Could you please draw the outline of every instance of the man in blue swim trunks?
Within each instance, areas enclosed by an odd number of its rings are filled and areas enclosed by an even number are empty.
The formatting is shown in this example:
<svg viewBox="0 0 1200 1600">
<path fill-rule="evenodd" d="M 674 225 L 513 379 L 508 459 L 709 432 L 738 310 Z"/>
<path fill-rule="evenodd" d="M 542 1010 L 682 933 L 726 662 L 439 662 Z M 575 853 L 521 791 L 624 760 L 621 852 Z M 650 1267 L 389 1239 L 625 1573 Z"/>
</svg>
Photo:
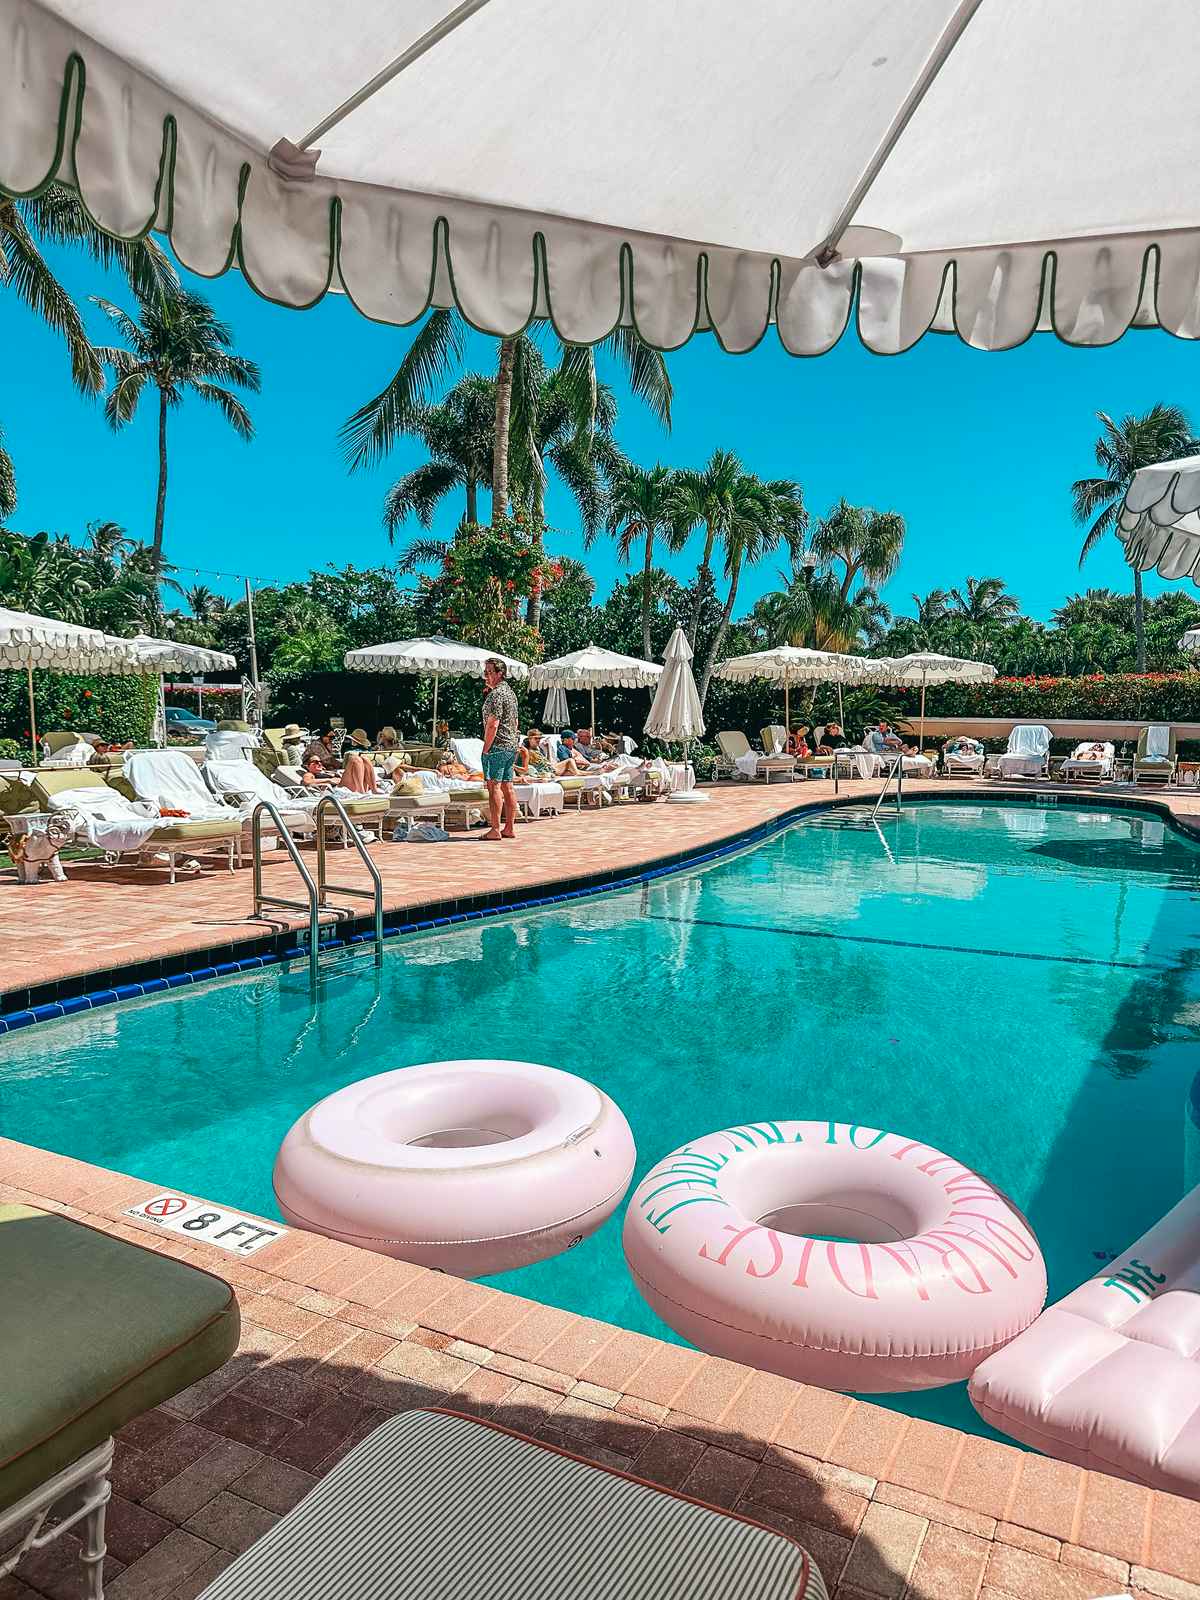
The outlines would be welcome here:
<svg viewBox="0 0 1200 1600">
<path fill-rule="evenodd" d="M 511 839 L 515 837 L 516 799 L 513 784 L 514 765 L 519 738 L 518 707 L 516 697 L 508 683 L 505 664 L 497 658 L 488 658 L 484 668 L 484 680 L 488 691 L 483 702 L 483 744 L 482 767 L 488 791 L 490 829 L 483 837 L 488 840 Z M 503 831 L 500 825 L 503 810 Z"/>
</svg>

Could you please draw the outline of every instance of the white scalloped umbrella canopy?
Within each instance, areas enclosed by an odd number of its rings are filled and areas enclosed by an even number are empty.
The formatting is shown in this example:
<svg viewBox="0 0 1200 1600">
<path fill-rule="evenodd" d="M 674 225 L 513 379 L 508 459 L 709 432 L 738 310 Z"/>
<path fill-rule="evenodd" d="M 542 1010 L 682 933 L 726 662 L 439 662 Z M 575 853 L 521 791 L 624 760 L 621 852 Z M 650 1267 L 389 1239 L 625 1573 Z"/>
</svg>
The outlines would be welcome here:
<svg viewBox="0 0 1200 1600">
<path fill-rule="evenodd" d="M 631 657 L 590 644 L 583 648 L 536 665 L 529 670 L 533 687 L 548 688 L 557 685 L 568 688 L 625 687 L 630 688 L 655 686 L 663 671 L 662 664 Z"/>
<path fill-rule="evenodd" d="M 1200 455 L 1141 468 L 1134 475 L 1119 514 L 1117 533 L 1124 544 L 1128 562 L 1139 571 L 1155 570 L 1164 578 L 1176 580 L 1188 577 L 1200 585 Z"/>
<path fill-rule="evenodd" d="M 852 320 L 872 350 L 899 352 L 934 327 L 989 349 L 1013 347 L 1041 326 L 1079 345 L 1107 344 L 1136 321 L 1200 336 L 1200 117 L 1162 113 L 1193 103 L 1200 67 L 1194 0 L 988 0 L 707 0 L 563 4 L 563 0 L 363 0 L 335 9 L 325 0 L 205 0 L 203 7 L 120 0 L 0 0 L 0 187 L 21 195 L 58 176 L 77 181 L 91 214 L 119 237 L 165 227 L 186 266 L 212 276 L 235 264 L 264 296 L 297 307 L 342 288 L 374 319 L 411 323 L 431 304 L 455 305 L 481 330 L 507 335 L 546 315 L 569 340 L 591 344 L 625 322 L 660 349 L 712 328 L 729 350 L 750 349 L 773 323 L 786 349 L 811 355 L 831 348 Z"/>
<path fill-rule="evenodd" d="M 129 641 L 110 637 L 96 629 L 0 607 L 0 668 L 42 669 L 67 672 L 120 673 L 140 670 L 135 650 Z"/>
<path fill-rule="evenodd" d="M 644 728 L 645 734 L 670 742 L 687 742 L 703 734 L 705 726 L 698 692 L 691 668 L 693 654 L 682 628 L 676 627 L 665 653 L 663 671 Z"/>
<path fill-rule="evenodd" d="M 1191 653 L 1200 653 L 1200 628 L 1188 629 L 1178 642 L 1178 648 Z"/>
<path fill-rule="evenodd" d="M 816 650 L 786 645 L 727 659 L 715 668 L 715 676 L 735 681 L 762 679 L 779 686 L 807 683 L 860 681 L 865 667 L 863 658 L 837 652 Z"/>
<path fill-rule="evenodd" d="M 464 675 L 482 677 L 486 660 L 493 658 L 504 661 L 510 678 L 525 679 L 529 672 L 528 665 L 500 653 L 441 636 L 429 636 L 362 648 L 345 653 L 344 664 L 348 669 L 379 672 L 418 673 L 438 675 Z"/>
<path fill-rule="evenodd" d="M 125 642 L 134 648 L 138 659 L 148 669 L 159 673 L 170 672 L 182 672 L 197 674 L 236 670 L 236 658 L 229 654 L 173 640 L 159 639 L 144 635 L 139 635 Z"/>
<path fill-rule="evenodd" d="M 919 749 L 923 749 L 926 691 L 927 685 L 951 682 L 986 682 L 995 679 L 996 669 L 993 665 L 964 658 L 954 658 L 931 652 L 916 652 L 902 657 L 865 660 L 866 681 L 873 683 L 920 687 Z"/>
</svg>

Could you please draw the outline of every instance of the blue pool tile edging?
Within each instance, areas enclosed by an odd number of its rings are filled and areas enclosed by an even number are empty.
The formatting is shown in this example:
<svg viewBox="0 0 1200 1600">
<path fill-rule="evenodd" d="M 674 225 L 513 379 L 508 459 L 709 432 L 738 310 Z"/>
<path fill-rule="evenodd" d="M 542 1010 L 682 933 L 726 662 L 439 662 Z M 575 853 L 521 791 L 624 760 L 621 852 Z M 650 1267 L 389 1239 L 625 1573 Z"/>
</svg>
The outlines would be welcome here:
<svg viewBox="0 0 1200 1600">
<path fill-rule="evenodd" d="M 520 890 L 499 891 L 484 904 L 415 921 L 384 925 L 384 939 L 403 938 L 496 916 L 533 911 L 592 896 L 626 890 L 740 853 L 811 816 L 864 803 L 852 795 L 798 805 L 715 846 L 658 859 L 630 877 L 577 882 L 572 888 L 556 885 L 544 895 L 515 899 Z M 214 963 L 212 950 L 191 953 L 198 965 L 136 982 L 117 983 L 0 1013 L 0 1036 L 44 1022 L 245 972 L 308 958 L 308 949 L 294 942 L 294 929 L 265 939 L 270 948 Z M 1200 842 L 1200 828 L 1146 799 L 1122 796 L 986 793 L 954 790 L 954 798 L 984 805 L 1055 806 L 1065 797 L 1068 809 L 1127 810 L 1155 816 L 1194 842 Z M 369 927 L 320 939 L 321 951 L 349 948 L 372 940 Z M 910 806 L 944 803 L 938 794 L 920 794 L 907 799 Z M 50 988 L 63 988 L 79 980 L 67 980 Z M 165 958 L 175 964 L 186 957 Z"/>
</svg>

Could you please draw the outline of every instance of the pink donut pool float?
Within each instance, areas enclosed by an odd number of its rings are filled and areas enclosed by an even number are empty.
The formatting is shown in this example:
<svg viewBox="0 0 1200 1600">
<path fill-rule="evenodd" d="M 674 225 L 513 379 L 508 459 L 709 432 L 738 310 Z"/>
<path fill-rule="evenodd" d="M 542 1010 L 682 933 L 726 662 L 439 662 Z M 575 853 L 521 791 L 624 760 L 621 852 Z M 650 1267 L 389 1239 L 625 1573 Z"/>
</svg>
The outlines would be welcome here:
<svg viewBox="0 0 1200 1600">
<path fill-rule="evenodd" d="M 825 1388 L 883 1393 L 932 1387 L 966 1379 L 984 1358 L 1023 1331 L 1042 1310 L 1048 1285 L 1039 1245 L 1020 1212 L 1000 1191 L 962 1164 L 923 1143 L 886 1131 L 831 1121 L 763 1121 L 709 1134 L 664 1157 L 638 1186 L 626 1212 L 623 1239 L 627 1262 L 642 1295 L 665 1323 L 704 1351 Z"/>
<path fill-rule="evenodd" d="M 321 1101 L 296 1122 L 279 1147 L 272 1182 L 283 1217 L 297 1227 L 467 1278 L 508 1270 L 559 1254 L 595 1231 L 619 1205 L 632 1177 L 636 1151 L 629 1125 L 617 1105 L 597 1087 L 572 1074 L 544 1065 L 501 1060 L 458 1060 L 398 1069 L 351 1084 Z"/>
</svg>

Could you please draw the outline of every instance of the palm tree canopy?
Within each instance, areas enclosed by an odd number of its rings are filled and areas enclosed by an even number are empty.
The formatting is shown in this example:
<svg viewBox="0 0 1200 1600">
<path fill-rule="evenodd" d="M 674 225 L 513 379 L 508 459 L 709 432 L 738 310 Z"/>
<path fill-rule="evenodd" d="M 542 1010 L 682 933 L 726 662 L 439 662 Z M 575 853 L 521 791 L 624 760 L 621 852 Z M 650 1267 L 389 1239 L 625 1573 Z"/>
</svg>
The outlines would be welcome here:
<svg viewBox="0 0 1200 1600">
<path fill-rule="evenodd" d="M 853 506 L 842 498 L 817 526 L 813 538 L 813 548 L 824 561 L 839 560 L 843 565 L 843 590 L 847 593 L 855 577 L 860 573 L 874 585 L 880 585 L 893 575 L 899 563 L 906 532 L 904 518 L 895 512 L 880 512 L 870 507 Z"/>
<path fill-rule="evenodd" d="M 950 592 L 956 613 L 973 623 L 1008 621 L 1019 615 L 1020 605 L 1018 599 L 1006 591 L 1003 580 L 996 577 L 973 578 L 968 576 L 964 590 L 955 589 Z"/>
<path fill-rule="evenodd" d="M 15 471 L 11 457 L 4 446 L 2 429 L 0 429 L 0 521 L 12 516 L 17 504 L 17 493 Z"/>
<path fill-rule="evenodd" d="M 618 558 L 624 562 L 630 558 L 634 545 L 650 536 L 665 538 L 669 549 L 678 550 L 688 534 L 681 520 L 679 491 L 675 472 L 660 464 L 648 470 L 631 463 L 623 463 L 610 485 L 607 507 L 606 525 L 608 532 L 616 537 Z"/>
<path fill-rule="evenodd" d="M 1195 453 L 1200 449 L 1187 414 L 1181 407 L 1160 403 L 1141 416 L 1127 415 L 1118 423 L 1105 412 L 1096 412 L 1102 431 L 1095 444 L 1095 458 L 1104 476 L 1075 480 L 1071 489 L 1074 519 L 1079 523 L 1089 525 L 1080 552 L 1079 563 L 1081 567 L 1101 537 L 1114 528 L 1120 507 L 1135 472 L 1143 467 Z"/>
<path fill-rule="evenodd" d="M 253 424 L 244 405 L 227 386 L 232 385 L 256 392 L 262 388 L 258 365 L 232 352 L 232 332 L 203 298 L 186 290 L 173 293 L 139 296 L 137 318 L 105 299 L 92 297 L 117 328 L 126 346 L 101 347 L 95 353 L 114 375 L 105 403 L 105 416 L 115 430 L 127 424 L 135 414 L 140 397 L 149 384 L 158 389 L 171 407 L 179 405 L 189 392 L 216 406 L 243 440 L 253 437 Z"/>
</svg>

